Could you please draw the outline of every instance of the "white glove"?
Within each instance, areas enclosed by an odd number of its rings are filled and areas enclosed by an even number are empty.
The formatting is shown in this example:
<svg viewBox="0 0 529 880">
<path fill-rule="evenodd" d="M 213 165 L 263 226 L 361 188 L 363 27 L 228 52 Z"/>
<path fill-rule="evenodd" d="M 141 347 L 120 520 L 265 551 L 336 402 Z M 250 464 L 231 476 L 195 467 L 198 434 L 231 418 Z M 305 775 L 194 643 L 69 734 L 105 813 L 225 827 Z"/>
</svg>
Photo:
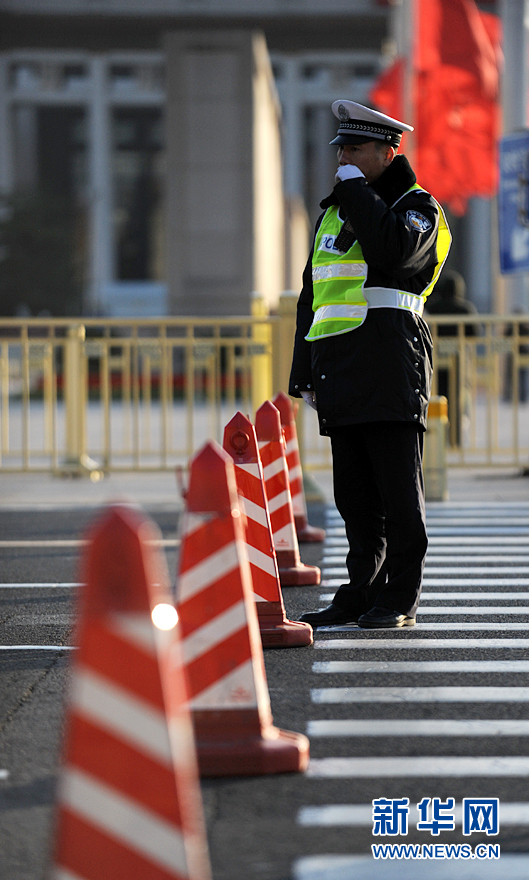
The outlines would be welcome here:
<svg viewBox="0 0 529 880">
<path fill-rule="evenodd" d="M 335 183 L 349 179 L 359 178 L 363 178 L 366 176 L 363 173 L 356 165 L 347 164 L 339 166 L 335 176 Z"/>
<path fill-rule="evenodd" d="M 315 410 L 317 410 L 316 400 L 314 391 L 300 391 L 301 395 L 304 400 L 309 406 Z"/>
</svg>

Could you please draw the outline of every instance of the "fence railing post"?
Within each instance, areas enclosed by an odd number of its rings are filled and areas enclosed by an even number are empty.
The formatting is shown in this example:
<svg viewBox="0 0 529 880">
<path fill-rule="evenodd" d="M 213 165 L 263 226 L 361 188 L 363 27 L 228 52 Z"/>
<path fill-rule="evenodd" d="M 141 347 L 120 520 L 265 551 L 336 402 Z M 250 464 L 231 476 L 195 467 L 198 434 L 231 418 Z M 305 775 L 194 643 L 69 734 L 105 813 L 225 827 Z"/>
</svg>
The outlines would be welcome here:
<svg viewBox="0 0 529 880">
<path fill-rule="evenodd" d="M 445 396 L 434 396 L 430 398 L 428 410 L 428 424 L 424 442 L 424 460 L 423 465 L 425 489 L 425 497 L 427 501 L 448 501 L 446 451 L 448 432 L 448 402 Z"/>
<path fill-rule="evenodd" d="M 286 290 L 280 295 L 278 312 L 280 320 L 276 327 L 274 351 L 274 392 L 283 391 L 288 394 L 289 381 L 296 328 L 297 305 L 299 293 L 292 290 Z M 296 426 L 301 464 L 305 463 L 306 441 L 303 416 L 304 412 L 303 408 L 299 407 L 296 414 Z"/>
<path fill-rule="evenodd" d="M 261 405 L 272 397 L 272 336 L 269 322 L 253 323 L 252 332 L 251 379 L 251 402 L 254 415 Z M 253 317 L 269 317 L 269 311 L 268 301 L 259 292 L 252 292 L 251 311 Z"/>
<path fill-rule="evenodd" d="M 274 341 L 273 375 L 274 395 L 280 391 L 288 392 L 288 388 L 296 326 L 296 316 L 299 293 L 288 289 L 282 293 L 279 299 L 278 312 L 280 320 L 275 326 Z"/>
<path fill-rule="evenodd" d="M 87 455 L 87 439 L 86 435 L 87 413 L 87 394 L 84 359 L 85 326 L 80 323 L 72 323 L 67 328 L 67 337 L 65 342 L 63 375 L 65 416 L 65 459 L 59 467 L 59 474 L 63 476 L 76 476 L 89 475 L 94 482 L 102 477 L 101 467 Z"/>
</svg>

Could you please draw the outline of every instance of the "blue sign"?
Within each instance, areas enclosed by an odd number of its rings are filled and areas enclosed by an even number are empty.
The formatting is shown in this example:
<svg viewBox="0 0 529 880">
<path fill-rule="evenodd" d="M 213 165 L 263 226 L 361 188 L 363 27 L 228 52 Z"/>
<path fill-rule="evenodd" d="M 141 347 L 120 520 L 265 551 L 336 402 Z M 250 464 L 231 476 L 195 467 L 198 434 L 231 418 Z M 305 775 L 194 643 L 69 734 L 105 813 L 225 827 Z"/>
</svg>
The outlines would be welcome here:
<svg viewBox="0 0 529 880">
<path fill-rule="evenodd" d="M 529 130 L 507 135 L 500 142 L 499 226 L 500 270 L 503 274 L 519 273 L 529 271 Z"/>
</svg>

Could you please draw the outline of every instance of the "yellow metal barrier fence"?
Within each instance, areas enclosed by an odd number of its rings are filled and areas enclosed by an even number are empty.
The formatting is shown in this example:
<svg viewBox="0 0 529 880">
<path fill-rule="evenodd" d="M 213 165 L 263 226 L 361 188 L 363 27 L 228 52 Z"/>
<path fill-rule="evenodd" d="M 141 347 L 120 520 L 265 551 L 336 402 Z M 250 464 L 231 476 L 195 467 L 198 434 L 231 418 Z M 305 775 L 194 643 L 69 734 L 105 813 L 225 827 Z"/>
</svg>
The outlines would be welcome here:
<svg viewBox="0 0 529 880">
<path fill-rule="evenodd" d="M 222 441 L 223 427 L 238 409 L 253 418 L 257 406 L 277 391 L 287 388 L 295 323 L 297 294 L 289 291 L 282 296 L 277 316 L 268 316 L 261 298 L 255 297 L 252 317 L 137 319 L 0 319 L 0 470 L 44 470 L 59 473 L 88 473 L 94 476 L 105 470 L 169 469 L 186 461 L 210 437 Z M 434 342 L 435 373 L 432 394 L 448 397 L 449 439 L 447 458 L 448 466 L 529 466 L 529 324 L 520 316 L 428 316 Z M 302 460 L 309 469 L 330 467 L 329 439 L 319 437 L 315 413 L 307 407 L 301 407 L 297 418 Z"/>
<path fill-rule="evenodd" d="M 249 415 L 272 393 L 272 330 L 279 319 L 260 316 L 247 318 L 131 320 L 65 319 L 0 319 L 0 469 L 5 470 L 50 470 L 57 473 L 89 473 L 95 476 L 104 470 L 135 469 L 166 469 L 187 461 L 200 445 L 211 437 L 221 439 L 224 426 L 238 408 Z"/>
<path fill-rule="evenodd" d="M 432 393 L 434 397 L 443 396 L 448 399 L 448 437 L 446 460 L 448 467 L 502 467 L 529 468 L 529 315 L 425 315 L 434 343 L 434 374 Z M 315 414 L 306 408 L 302 413 L 304 442 L 303 459 L 312 469 L 330 466 L 328 441 L 317 436 Z"/>
</svg>

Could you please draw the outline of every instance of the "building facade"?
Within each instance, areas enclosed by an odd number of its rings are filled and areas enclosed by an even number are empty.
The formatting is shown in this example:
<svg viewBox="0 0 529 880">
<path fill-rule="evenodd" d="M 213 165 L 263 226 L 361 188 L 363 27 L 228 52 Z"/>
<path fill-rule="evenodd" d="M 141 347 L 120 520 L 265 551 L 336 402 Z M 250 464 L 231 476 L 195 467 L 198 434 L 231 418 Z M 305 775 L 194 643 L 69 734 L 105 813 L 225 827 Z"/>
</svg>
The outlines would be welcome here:
<svg viewBox="0 0 529 880">
<path fill-rule="evenodd" d="M 179 310 L 183 302 L 169 292 L 174 230 L 168 227 L 169 174 L 185 174 L 178 152 L 178 116 L 168 125 L 168 69 L 176 60 L 168 58 L 168 46 L 179 46 L 179 35 L 215 33 L 259 34 L 268 50 L 280 112 L 276 122 L 281 142 L 283 191 L 286 198 L 284 241 L 288 242 L 279 278 L 266 296 L 272 308 L 278 288 L 290 287 L 299 272 L 299 258 L 293 258 L 291 219 L 295 215 L 297 231 L 304 214 L 310 225 L 318 212 L 318 201 L 328 188 L 335 162 L 335 152 L 326 145 L 335 130 L 329 104 L 339 95 L 364 102 L 382 65 L 390 32 L 389 5 L 373 0 L 331 0 L 324 7 L 313 0 L 145 0 L 6 0 L 0 3 L 0 189 L 4 199 L 30 192 L 48 205 L 69 203 L 68 225 L 82 292 L 81 310 L 89 315 L 160 315 Z M 192 139 L 185 148 L 206 165 L 215 163 L 224 148 L 217 129 L 208 127 L 207 98 L 204 94 L 204 124 L 195 146 Z M 250 311 L 253 279 L 261 277 L 250 271 L 240 281 L 248 295 L 222 292 L 222 314 Z M 205 312 L 215 311 L 215 296 L 204 304 Z M 248 211 L 247 202 L 234 202 L 233 210 Z M 223 253 L 232 246 L 227 237 L 222 246 Z M 212 95 L 217 84 L 210 77 Z"/>
</svg>

